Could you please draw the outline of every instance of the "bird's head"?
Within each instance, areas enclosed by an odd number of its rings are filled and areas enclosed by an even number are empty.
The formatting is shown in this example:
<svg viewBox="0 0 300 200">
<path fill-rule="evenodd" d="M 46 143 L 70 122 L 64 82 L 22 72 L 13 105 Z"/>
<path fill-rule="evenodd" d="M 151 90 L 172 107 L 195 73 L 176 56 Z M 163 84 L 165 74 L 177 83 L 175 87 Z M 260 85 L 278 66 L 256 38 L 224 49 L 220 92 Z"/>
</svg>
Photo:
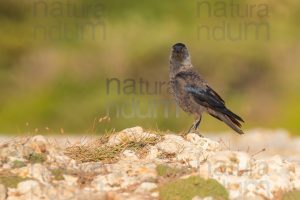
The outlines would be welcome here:
<svg viewBox="0 0 300 200">
<path fill-rule="evenodd" d="M 171 62 L 175 64 L 176 63 L 183 65 L 189 65 L 190 63 L 190 58 L 188 50 L 184 43 L 177 43 L 172 46 L 172 47 L 170 59 Z"/>
</svg>

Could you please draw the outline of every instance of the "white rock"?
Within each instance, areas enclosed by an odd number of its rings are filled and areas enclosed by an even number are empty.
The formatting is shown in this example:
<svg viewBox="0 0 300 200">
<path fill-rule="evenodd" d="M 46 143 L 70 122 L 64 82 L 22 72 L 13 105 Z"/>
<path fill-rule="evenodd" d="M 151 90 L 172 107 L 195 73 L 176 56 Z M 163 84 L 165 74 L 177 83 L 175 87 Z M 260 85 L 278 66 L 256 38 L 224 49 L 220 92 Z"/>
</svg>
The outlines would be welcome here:
<svg viewBox="0 0 300 200">
<path fill-rule="evenodd" d="M 155 199 L 159 197 L 159 193 L 157 192 L 153 192 L 152 194 L 151 192 L 151 197 L 155 198 Z"/>
<path fill-rule="evenodd" d="M 236 200 L 243 199 L 243 196 L 240 190 L 238 189 L 228 189 L 229 197 L 229 199 Z"/>
<path fill-rule="evenodd" d="M 204 158 L 203 155 L 206 153 L 202 152 L 202 150 L 201 148 L 197 148 L 192 146 L 185 146 L 180 153 L 177 154 L 176 158 L 178 161 L 186 163 L 190 165 L 191 167 L 198 168 L 200 163 Z"/>
<path fill-rule="evenodd" d="M 134 151 L 130 150 L 126 150 L 122 153 L 127 159 L 138 160 L 139 159 L 135 153 Z"/>
<path fill-rule="evenodd" d="M 269 159 L 268 160 L 272 162 L 278 164 L 276 165 L 280 165 L 284 162 L 283 161 L 280 155 L 276 155 L 274 156 Z"/>
<path fill-rule="evenodd" d="M 292 177 L 291 174 L 291 169 L 293 169 L 293 165 L 290 163 L 283 160 L 280 156 L 277 155 L 272 157 L 269 159 L 267 159 L 263 162 L 265 162 L 267 167 L 267 171 L 266 172 L 262 178 L 268 185 L 270 191 L 273 192 L 281 190 L 282 191 L 292 190 L 294 186 L 292 182 L 291 181 Z"/>
<path fill-rule="evenodd" d="M 29 180 L 25 181 L 18 183 L 17 187 L 17 191 L 21 194 L 28 194 L 26 193 L 39 194 L 39 196 L 41 192 L 40 187 L 38 182 L 33 180 Z"/>
<path fill-rule="evenodd" d="M 213 200 L 213 197 L 204 197 L 203 200 Z"/>
<path fill-rule="evenodd" d="M 198 134 L 194 133 L 189 133 L 186 135 L 186 139 L 192 143 L 194 144 L 198 144 L 198 142 L 199 142 L 201 138 Z M 197 195 L 196 197 L 198 197 Z"/>
<path fill-rule="evenodd" d="M 294 180 L 293 184 L 295 189 L 298 190 L 300 190 L 300 178 L 295 180 Z"/>
<path fill-rule="evenodd" d="M 278 131 L 273 134 L 257 132 L 252 135 L 248 134 L 236 140 L 232 137 L 229 141 L 238 141 L 236 145 L 242 145 L 241 149 L 246 149 L 249 144 L 255 144 L 255 148 L 251 146 L 251 153 L 266 147 L 269 151 L 252 157 L 248 153 L 236 151 L 221 151 L 220 144 L 210 139 L 200 137 L 196 134 L 190 133 L 184 138 L 178 135 L 172 134 L 161 136 L 144 132 L 141 127 L 126 129 L 110 137 L 109 144 L 114 145 L 129 140 L 135 142 L 146 138 L 163 137 L 161 141 L 153 146 L 149 146 L 146 158 L 139 159 L 134 151 L 127 149 L 122 152 L 118 162 L 114 163 L 97 162 L 79 163 L 64 154 L 64 150 L 48 142 L 44 136 L 37 136 L 30 139 L 16 139 L 1 147 L 0 156 L 0 166 L 4 169 L 9 169 L 11 173 L 17 176 L 35 179 L 36 181 L 19 184 L 17 188 L 6 188 L 0 184 L 0 200 L 28 200 L 48 200 L 54 197 L 58 199 L 83 199 L 87 197 L 92 200 L 104 198 L 108 196 L 117 199 L 158 199 L 157 185 L 152 181 L 157 180 L 156 164 L 166 164 L 183 169 L 191 167 L 197 169 L 192 174 L 198 173 L 202 177 L 215 179 L 226 188 L 229 193 L 230 199 L 238 200 L 267 199 L 274 199 L 278 191 L 284 192 L 300 188 L 300 162 L 298 142 L 292 143 L 292 139 L 285 133 Z M 58 168 L 80 171 L 84 173 L 90 173 L 101 174 L 93 178 L 92 182 L 83 188 L 79 188 L 77 182 L 79 176 L 72 176 L 64 175 L 64 180 L 51 182 L 52 176 L 49 170 Z M 27 161 L 23 159 L 34 150 L 36 152 L 47 152 L 47 161 L 43 163 L 32 164 L 19 168 L 11 168 L 14 160 Z M 163 153 L 175 154 L 165 159 L 157 159 Z M 192 176 L 189 172 L 185 177 Z M 194 197 L 202 200 L 207 198 Z M 278 153 L 281 155 L 269 157 Z"/>
<path fill-rule="evenodd" d="M 114 191 L 120 189 L 125 189 L 131 186 L 141 182 L 146 182 L 155 179 L 157 176 L 156 168 L 156 164 L 151 161 L 139 160 L 121 160 L 118 162 L 110 165 L 106 167 L 107 171 L 103 176 L 102 174 L 95 177 L 91 184 L 93 188 L 94 188 L 98 191 Z"/>
<path fill-rule="evenodd" d="M 107 182 L 106 177 L 103 175 L 99 175 L 95 177 L 94 178 L 91 184 L 93 188 L 94 188 L 98 191 L 105 191 L 105 186 L 106 188 Z"/>
<path fill-rule="evenodd" d="M 299 164 L 295 166 L 295 175 L 297 178 L 298 176 L 300 180 L 300 162 Z"/>
<path fill-rule="evenodd" d="M 118 175 L 111 173 L 110 174 L 104 175 L 99 175 L 94 178 L 91 184 L 93 188 L 94 188 L 98 191 L 112 191 L 120 189 L 121 187 L 122 180 L 124 177 L 121 173 Z"/>
<path fill-rule="evenodd" d="M 135 191 L 135 192 L 140 193 L 150 192 L 151 191 L 157 188 L 158 187 L 157 184 L 150 182 L 143 182 Z"/>
<path fill-rule="evenodd" d="M 181 148 L 180 152 L 177 153 L 177 158 L 180 160 L 184 160 L 186 158 L 188 160 L 197 160 L 197 157 L 202 153 L 202 149 L 197 148 L 194 146 L 190 144 L 188 145 L 184 144 L 186 145 L 181 146 Z"/>
<path fill-rule="evenodd" d="M 203 200 L 200 196 L 196 196 L 191 199 L 193 200 Z"/>
<path fill-rule="evenodd" d="M 160 142 L 156 145 L 158 149 L 165 153 L 170 154 L 174 154 L 178 153 L 183 150 L 183 148 L 182 144 L 174 142 L 169 140 L 164 140 L 166 141 Z"/>
<path fill-rule="evenodd" d="M 29 167 L 29 175 L 30 177 L 35 179 L 39 181 L 44 184 L 46 184 L 50 181 L 51 177 L 51 174 L 49 170 L 43 165 L 39 163 L 37 163 L 35 164 L 27 166 Z"/>
<path fill-rule="evenodd" d="M 243 198 L 245 200 L 263 200 L 266 199 L 261 196 L 256 194 L 256 192 L 249 192 L 245 194 Z"/>
<path fill-rule="evenodd" d="M 63 174 L 64 179 L 67 184 L 67 185 L 72 186 L 77 185 L 78 177 L 73 176 L 69 175 Z"/>
<path fill-rule="evenodd" d="M 267 175 L 263 175 L 261 179 L 256 180 L 256 194 L 257 194 L 268 199 L 273 199 L 273 195 L 271 189 L 269 181 L 268 182 L 269 177 Z"/>
<path fill-rule="evenodd" d="M 125 189 L 131 186 L 132 185 L 137 184 L 135 183 L 139 182 L 139 177 L 133 177 L 126 175 L 124 176 L 123 177 L 123 181 L 121 183 L 120 187 L 124 189 Z"/>
<path fill-rule="evenodd" d="M 41 135 L 36 135 L 38 136 L 35 136 L 31 138 L 30 139 L 25 145 L 26 147 L 30 147 L 29 148 L 34 150 L 35 152 L 40 153 L 46 152 L 47 148 L 49 145 L 49 144 L 45 137 Z M 28 152 L 24 154 L 30 153 Z"/>
<path fill-rule="evenodd" d="M 150 160 L 155 159 L 156 159 L 159 154 L 159 152 L 156 146 L 151 146 L 149 150 L 149 152 L 147 156 L 146 155 L 146 159 Z"/>
<path fill-rule="evenodd" d="M 205 162 L 203 163 L 199 166 L 198 173 L 199 171 L 199 176 L 200 176 L 205 179 L 207 179 L 213 176 L 212 169 L 211 165 L 209 164 L 211 163 Z"/>
<path fill-rule="evenodd" d="M 12 166 L 10 164 L 6 163 L 2 165 L 2 168 L 8 170 L 6 169 L 10 169 Z"/>
<path fill-rule="evenodd" d="M 106 172 L 106 169 L 104 169 L 105 166 L 106 165 L 100 162 L 88 162 L 86 163 L 80 163 L 78 164 L 80 172 L 81 171 L 87 173 L 93 173 L 102 174 Z"/>
<path fill-rule="evenodd" d="M 208 138 L 205 138 L 201 137 L 197 134 L 193 133 L 190 133 L 186 135 L 187 139 L 187 140 L 198 147 L 201 147 L 203 150 L 208 151 L 216 151 L 221 150 L 220 144 L 219 143 Z"/>
<path fill-rule="evenodd" d="M 185 141 L 181 136 L 174 135 L 172 134 L 168 134 L 164 136 L 164 140 L 156 144 L 156 147 L 161 151 L 165 153 L 172 154 L 174 154 L 182 152 L 185 147 L 190 145 L 189 142 Z"/>
<path fill-rule="evenodd" d="M 30 142 L 32 142 L 40 144 L 44 144 L 44 145 L 48 144 L 48 142 L 44 136 L 40 135 L 35 135 L 37 136 L 33 136 L 30 140 Z"/>
<path fill-rule="evenodd" d="M 237 176 L 240 176 L 246 173 L 250 170 L 251 162 L 251 160 L 250 155 L 244 152 L 230 151 L 219 151 L 214 154 L 208 159 L 208 163 L 210 164 L 212 172 L 216 174 L 220 174 L 224 173 L 229 174 L 233 174 Z"/>
<path fill-rule="evenodd" d="M 201 198 L 200 196 L 196 196 L 191 199 L 193 200 L 213 200 L 213 197 L 207 197 Z"/>
<path fill-rule="evenodd" d="M 121 131 L 121 133 L 127 134 L 130 135 L 138 135 L 142 133 L 143 133 L 143 128 L 138 126 L 135 127 L 129 128 L 128 128 Z"/>
<path fill-rule="evenodd" d="M 7 193 L 6 195 L 7 192 L 6 187 L 4 185 L 0 184 L 0 200 L 5 200 L 6 198 Z"/>
<path fill-rule="evenodd" d="M 41 200 L 41 198 L 34 195 L 28 194 L 24 195 L 14 196 L 10 196 L 5 200 Z"/>
<path fill-rule="evenodd" d="M 122 142 L 129 141 L 139 141 L 150 138 L 156 138 L 157 136 L 157 135 L 145 132 L 143 130 L 141 127 L 138 126 L 136 127 L 125 129 L 118 133 L 113 135 L 110 137 L 108 142 L 107 145 L 109 145 L 109 146 L 121 144 Z"/>
<path fill-rule="evenodd" d="M 196 160 L 192 160 L 188 162 L 189 166 L 191 166 L 193 168 L 198 168 L 200 166 L 200 162 Z"/>
<path fill-rule="evenodd" d="M 216 142 L 206 138 L 202 138 L 198 135 L 193 133 L 191 133 L 187 135 L 187 140 L 185 140 L 180 136 L 175 135 L 173 134 L 169 134 L 164 136 L 164 140 L 155 145 L 157 148 L 164 153 L 170 154 L 174 154 L 175 155 L 177 160 L 181 163 L 187 164 L 192 167 L 194 168 L 198 168 L 203 161 L 205 160 L 216 151 L 220 148 L 219 143 Z"/>
<path fill-rule="evenodd" d="M 246 184 L 246 186 L 245 187 L 248 192 L 253 192 L 253 194 L 256 190 L 256 184 Z"/>
<path fill-rule="evenodd" d="M 113 173 L 106 175 L 107 183 L 111 186 L 120 186 L 122 181 L 122 175 L 124 176 L 123 174 L 119 173 L 121 174 L 114 173 Z"/>
<path fill-rule="evenodd" d="M 52 164 L 61 165 L 66 165 L 66 164 L 71 162 L 71 158 L 65 155 L 54 154 L 50 154 L 48 155 L 47 156 L 47 161 Z"/>
<path fill-rule="evenodd" d="M 54 186 L 52 185 L 45 186 L 43 189 L 43 193 L 45 197 L 46 200 L 50 200 L 54 199 L 61 200 L 72 199 L 77 200 L 84 191 L 77 187 L 67 185 L 65 182 L 63 182 L 59 184 Z M 97 192 L 91 192 L 93 194 Z M 43 199 L 45 198 L 40 198 L 40 200 Z"/>
</svg>

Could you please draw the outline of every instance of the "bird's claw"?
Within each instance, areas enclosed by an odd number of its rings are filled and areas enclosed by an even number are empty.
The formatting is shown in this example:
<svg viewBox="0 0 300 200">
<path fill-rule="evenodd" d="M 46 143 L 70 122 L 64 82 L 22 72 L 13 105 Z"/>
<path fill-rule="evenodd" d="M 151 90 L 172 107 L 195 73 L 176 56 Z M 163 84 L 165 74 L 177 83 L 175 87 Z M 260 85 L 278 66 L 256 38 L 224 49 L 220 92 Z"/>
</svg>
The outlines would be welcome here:
<svg viewBox="0 0 300 200">
<path fill-rule="evenodd" d="M 203 138 L 204 138 L 203 134 L 202 136 L 200 132 L 201 131 L 195 130 L 190 130 L 185 134 L 193 133 L 198 135 Z"/>
</svg>

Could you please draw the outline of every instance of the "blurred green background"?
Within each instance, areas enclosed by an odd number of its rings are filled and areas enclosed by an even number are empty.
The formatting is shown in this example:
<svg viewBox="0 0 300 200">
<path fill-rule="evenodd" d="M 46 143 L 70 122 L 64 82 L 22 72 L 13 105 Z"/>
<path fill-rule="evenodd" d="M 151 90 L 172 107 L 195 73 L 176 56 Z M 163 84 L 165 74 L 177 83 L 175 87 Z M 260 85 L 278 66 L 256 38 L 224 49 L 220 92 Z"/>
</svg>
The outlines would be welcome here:
<svg viewBox="0 0 300 200">
<path fill-rule="evenodd" d="M 96 0 L 11 0 L 0 1 L 0 133 L 21 134 L 25 132 L 54 133 L 100 133 L 114 129 L 118 130 L 136 125 L 151 129 L 186 131 L 193 121 L 193 117 L 177 110 L 164 84 L 161 91 L 155 91 L 155 84 L 168 80 L 168 61 L 171 45 L 177 42 L 187 43 L 194 64 L 210 84 L 226 101 L 229 108 L 243 117 L 246 122 L 244 129 L 259 127 L 272 128 L 285 128 L 295 134 L 300 134 L 300 60 L 300 28 L 299 24 L 300 4 L 297 0 L 275 1 L 232 0 L 188 1 L 171 0 L 161 1 L 155 0 L 149 1 L 133 0 L 129 1 L 115 0 L 100 1 Z M 228 131 L 227 126 L 205 115 L 200 128 L 206 131 Z M 141 94 L 139 79 L 144 80 L 150 92 Z M 136 86 L 136 94 L 129 94 L 133 88 L 133 82 Z M 111 120 L 106 119 L 98 120 L 108 115 Z M 118 79 L 109 82 L 113 78 Z"/>
</svg>

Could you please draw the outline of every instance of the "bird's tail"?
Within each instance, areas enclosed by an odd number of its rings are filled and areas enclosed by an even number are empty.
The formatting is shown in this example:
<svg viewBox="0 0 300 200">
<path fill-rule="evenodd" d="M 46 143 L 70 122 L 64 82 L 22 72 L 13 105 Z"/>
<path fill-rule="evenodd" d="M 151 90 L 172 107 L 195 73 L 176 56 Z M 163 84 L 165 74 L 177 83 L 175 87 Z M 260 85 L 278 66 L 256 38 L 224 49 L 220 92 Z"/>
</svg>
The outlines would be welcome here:
<svg viewBox="0 0 300 200">
<path fill-rule="evenodd" d="M 231 110 L 226 109 L 226 111 L 221 113 L 213 112 L 215 113 L 209 113 L 209 114 L 218 119 L 224 122 L 225 123 L 235 131 L 240 134 L 244 134 L 244 133 L 241 129 L 241 123 L 239 122 L 244 122 L 242 118 L 230 111 Z"/>
</svg>

